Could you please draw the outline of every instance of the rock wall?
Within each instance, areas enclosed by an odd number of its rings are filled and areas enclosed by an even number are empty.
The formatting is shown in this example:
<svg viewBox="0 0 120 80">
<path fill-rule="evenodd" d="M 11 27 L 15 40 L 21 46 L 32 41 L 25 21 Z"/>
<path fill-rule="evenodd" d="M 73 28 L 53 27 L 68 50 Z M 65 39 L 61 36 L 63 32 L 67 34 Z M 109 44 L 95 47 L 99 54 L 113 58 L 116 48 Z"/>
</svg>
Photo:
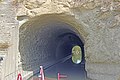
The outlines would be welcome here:
<svg viewBox="0 0 120 80">
<path fill-rule="evenodd" d="M 8 51 L 9 53 L 18 53 L 16 48 L 14 47 L 18 47 L 18 43 L 19 39 L 18 34 L 19 36 L 19 28 L 15 28 L 15 26 L 21 26 L 27 20 L 29 21 L 31 18 L 45 14 L 52 14 L 67 15 L 73 18 L 77 23 L 82 25 L 81 29 L 79 29 L 79 32 L 84 31 L 82 35 L 85 41 L 86 68 L 89 79 L 90 78 L 94 80 L 119 80 L 120 74 L 120 43 L 120 28 L 120 0 L 13 0 L 9 1 L 5 0 L 6 1 L 0 2 L 0 29 L 0 49 L 1 51 L 1 47 L 5 47 Z M 9 49 L 11 45 L 9 44 L 14 44 L 10 50 Z M 16 19 L 18 20 L 19 24 L 17 24 Z M 73 20 L 69 20 L 70 23 Z M 15 52 L 11 52 L 11 51 L 15 50 Z M 12 42 L 14 39 L 15 43 Z M 15 60 L 18 61 L 20 60 Z M 17 68 L 17 63 L 16 66 Z"/>
<path fill-rule="evenodd" d="M 119 34 L 120 30 L 119 31 L 120 19 L 120 1 L 118 0 L 58 0 L 43 0 L 38 2 L 37 0 L 33 0 L 25 1 L 27 0 L 22 0 L 18 5 L 22 7 L 18 8 L 18 14 L 16 15 L 20 16 L 25 15 L 31 17 L 38 16 L 44 14 L 50 14 L 54 13 L 59 14 L 63 13 L 74 17 L 78 23 L 83 25 L 83 29 L 88 33 L 86 37 L 84 37 L 85 41 L 85 45 L 86 65 L 86 69 L 88 73 L 88 77 L 90 77 L 91 79 L 104 80 L 102 79 L 106 80 L 110 79 L 111 80 L 117 80 L 119 75 L 120 75 L 119 69 L 120 69 L 118 64 L 120 63 L 119 61 L 120 57 L 119 50 L 120 50 L 119 43 L 119 38 L 120 38 Z M 109 65 L 109 69 L 105 71 L 104 71 Z M 117 68 L 113 69 L 113 64 L 115 68 L 116 67 Z M 102 72 L 98 70 L 101 69 L 102 71 Z"/>
<path fill-rule="evenodd" d="M 17 41 L 15 41 L 16 37 L 16 35 L 18 32 L 16 25 L 18 25 L 18 23 L 15 18 L 16 16 L 14 15 L 16 15 L 14 6 L 10 3 L 12 3 L 12 1 L 4 0 L 5 1 L 1 0 L 0 3 L 0 57 L 1 57 L 4 59 L 0 62 L 2 62 L 1 65 L 2 66 L 0 72 L 2 72 L 1 76 L 2 75 L 1 77 L 0 75 L 0 80 L 6 80 L 5 77 L 5 76 L 9 76 L 7 75 L 13 72 L 15 72 L 16 62 L 16 55 L 14 54 L 18 53 L 16 51 L 17 48 L 16 45 Z"/>
</svg>

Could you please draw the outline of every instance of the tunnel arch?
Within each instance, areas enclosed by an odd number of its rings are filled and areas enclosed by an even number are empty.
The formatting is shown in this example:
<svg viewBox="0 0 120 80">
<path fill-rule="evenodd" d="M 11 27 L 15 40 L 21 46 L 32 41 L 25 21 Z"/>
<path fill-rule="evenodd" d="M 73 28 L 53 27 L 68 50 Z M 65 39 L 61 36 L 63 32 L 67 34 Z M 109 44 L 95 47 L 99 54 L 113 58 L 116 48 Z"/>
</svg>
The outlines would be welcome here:
<svg viewBox="0 0 120 80">
<path fill-rule="evenodd" d="M 40 65 L 48 66 L 48 64 L 53 62 L 57 59 L 59 59 L 68 55 L 69 54 L 60 56 L 60 50 L 59 48 L 61 44 L 65 49 L 65 46 L 71 47 L 67 49 L 72 49 L 73 46 L 76 45 L 76 44 L 81 46 L 82 48 L 83 57 L 82 55 L 83 62 L 83 64 L 85 60 L 84 57 L 84 44 L 85 42 L 83 37 L 87 36 L 84 30 L 81 26 L 81 25 L 76 22 L 72 17 L 68 16 L 59 15 L 53 14 L 55 15 L 45 15 L 39 16 L 32 18 L 21 26 L 19 29 L 19 49 L 21 58 L 22 66 L 23 70 L 28 71 L 33 71 L 38 68 L 39 68 Z M 77 40 L 75 42 L 74 40 L 72 44 L 72 40 L 68 40 L 71 39 L 69 38 Z M 65 51 L 63 50 L 63 53 L 67 51 L 71 51 L 72 50 L 67 50 Z M 81 35 L 82 33 L 82 37 Z M 61 48 L 62 49 L 64 48 Z"/>
</svg>

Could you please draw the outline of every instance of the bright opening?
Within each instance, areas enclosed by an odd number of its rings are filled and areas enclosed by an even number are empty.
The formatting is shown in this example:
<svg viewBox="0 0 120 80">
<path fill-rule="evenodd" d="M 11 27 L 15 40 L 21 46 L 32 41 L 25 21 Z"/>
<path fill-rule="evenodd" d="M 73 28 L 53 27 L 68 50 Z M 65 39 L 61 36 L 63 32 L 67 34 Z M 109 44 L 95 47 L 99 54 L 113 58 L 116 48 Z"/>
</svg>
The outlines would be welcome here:
<svg viewBox="0 0 120 80">
<path fill-rule="evenodd" d="M 81 47 L 77 45 L 73 47 L 72 50 L 72 61 L 76 64 L 77 64 L 81 63 L 82 59 L 82 54 Z"/>
</svg>

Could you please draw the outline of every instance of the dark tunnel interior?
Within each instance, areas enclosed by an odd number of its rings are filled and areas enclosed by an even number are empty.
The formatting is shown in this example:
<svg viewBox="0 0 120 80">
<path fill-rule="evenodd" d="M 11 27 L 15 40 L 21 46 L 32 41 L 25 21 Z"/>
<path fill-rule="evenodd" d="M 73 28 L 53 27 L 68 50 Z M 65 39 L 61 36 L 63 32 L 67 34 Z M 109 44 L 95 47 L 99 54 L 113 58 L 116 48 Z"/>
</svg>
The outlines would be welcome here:
<svg viewBox="0 0 120 80">
<path fill-rule="evenodd" d="M 85 66 L 84 48 L 84 44 L 80 38 L 80 36 L 78 33 L 78 31 L 71 26 L 66 23 L 55 20 L 51 20 L 46 23 L 40 23 L 40 21 L 34 22 L 35 23 L 24 24 L 19 30 L 20 34 L 19 35 L 20 39 L 19 40 L 19 49 L 21 57 L 22 66 L 23 70 L 28 71 L 34 71 L 34 75 L 36 72 L 37 74 L 36 69 L 39 69 L 40 64 L 41 65 L 44 67 L 45 75 L 48 77 L 53 77 L 55 78 L 58 72 L 62 74 L 64 74 L 68 76 L 68 80 L 85 80 L 86 75 Z M 81 47 L 82 56 L 82 60 L 81 63 L 77 64 L 73 63 L 72 58 L 71 60 L 72 54 L 72 48 L 77 45 Z"/>
</svg>

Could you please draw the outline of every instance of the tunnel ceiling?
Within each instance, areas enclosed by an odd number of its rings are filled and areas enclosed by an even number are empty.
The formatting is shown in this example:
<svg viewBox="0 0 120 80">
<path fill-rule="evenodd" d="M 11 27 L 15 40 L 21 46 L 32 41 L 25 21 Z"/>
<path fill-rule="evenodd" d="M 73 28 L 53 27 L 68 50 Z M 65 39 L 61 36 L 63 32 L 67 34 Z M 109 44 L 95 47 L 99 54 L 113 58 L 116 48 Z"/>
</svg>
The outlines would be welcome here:
<svg viewBox="0 0 120 80">
<path fill-rule="evenodd" d="M 84 45 L 80 38 L 79 37 L 78 31 L 70 25 L 62 21 L 58 21 L 60 20 L 58 19 L 51 18 L 44 21 L 40 21 L 42 20 L 38 19 L 34 21 L 32 21 L 26 24 L 26 23 L 22 26 L 20 27 L 19 32 L 20 32 L 19 37 L 19 49 L 21 57 L 22 66 L 24 70 L 33 70 L 39 67 L 39 65 L 46 65 L 46 63 L 51 63 L 55 61 L 56 59 L 64 57 L 70 54 L 71 51 L 73 46 L 78 45 L 82 46 Z"/>
</svg>

